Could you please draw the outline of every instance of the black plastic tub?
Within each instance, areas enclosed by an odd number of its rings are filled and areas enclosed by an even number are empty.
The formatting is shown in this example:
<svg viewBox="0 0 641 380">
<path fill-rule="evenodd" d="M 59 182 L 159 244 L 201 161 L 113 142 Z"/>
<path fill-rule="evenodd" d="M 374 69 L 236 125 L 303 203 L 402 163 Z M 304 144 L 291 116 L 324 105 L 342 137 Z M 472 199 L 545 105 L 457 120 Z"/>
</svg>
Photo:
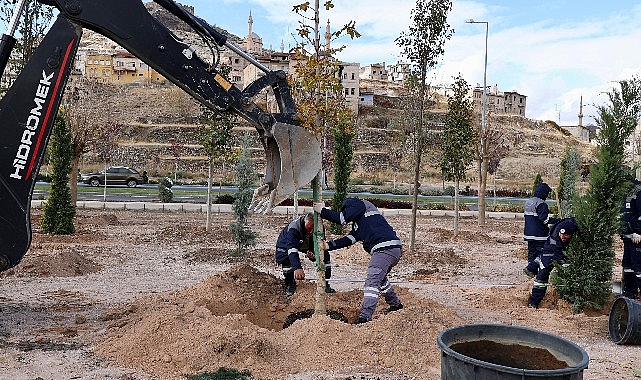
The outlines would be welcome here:
<svg viewBox="0 0 641 380">
<path fill-rule="evenodd" d="M 609 333 L 612 341 L 617 344 L 641 344 L 641 303 L 622 296 L 616 299 L 612 306 L 609 317 Z"/>
<path fill-rule="evenodd" d="M 529 328 L 505 325 L 485 324 L 475 324 L 452 327 L 442 331 L 438 336 L 437 341 L 442 352 L 441 359 L 441 380 L 541 380 L 548 379 L 583 380 L 583 370 L 588 367 L 589 358 L 586 351 L 574 343 L 554 335 Z"/>
</svg>

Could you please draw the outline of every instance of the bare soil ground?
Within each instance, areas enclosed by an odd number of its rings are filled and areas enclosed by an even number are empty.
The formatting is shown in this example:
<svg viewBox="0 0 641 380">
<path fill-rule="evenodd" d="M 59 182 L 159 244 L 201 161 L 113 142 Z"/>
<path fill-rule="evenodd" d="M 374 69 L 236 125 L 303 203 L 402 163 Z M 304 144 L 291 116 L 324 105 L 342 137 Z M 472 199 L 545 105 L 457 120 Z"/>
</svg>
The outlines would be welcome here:
<svg viewBox="0 0 641 380">
<path fill-rule="evenodd" d="M 116 379 L 121 380 L 184 379 L 187 375 L 227 367 L 250 370 L 257 379 L 440 379 L 440 351 L 435 339 L 444 328 L 471 323 L 495 323 L 530 327 L 563 337 L 585 348 L 591 359 L 584 380 L 641 378 L 641 347 L 632 345 L 614 345 L 608 335 L 609 307 L 577 314 L 551 290 L 537 311 L 526 307 L 531 281 L 521 273 L 527 252 L 521 237 L 522 219 L 489 219 L 485 228 L 479 228 L 475 219 L 462 219 L 460 235 L 452 234 L 453 219 L 448 217 L 423 217 L 418 220 L 416 253 L 406 252 L 390 276 L 406 308 L 386 315 L 379 312 L 385 306 L 383 300 L 372 323 L 354 325 L 325 316 L 299 319 L 283 329 L 286 318 L 314 309 L 315 271 L 311 262 L 304 262 L 309 281 L 299 284 L 297 293 L 289 299 L 283 295 L 280 269 L 273 263 L 273 247 L 279 231 L 292 217 L 283 215 L 251 216 L 252 229 L 259 233 L 258 244 L 247 258 L 232 256 L 233 242 L 227 228 L 233 215 L 215 214 L 213 231 L 206 232 L 204 214 L 139 211 L 79 210 L 75 236 L 50 236 L 38 232 L 39 210 L 34 210 L 34 237 L 32 247 L 19 266 L 0 275 L 0 379 Z M 359 245 L 333 253 L 333 287 L 339 291 L 328 296 L 328 309 L 353 321 L 360 305 L 368 256 Z M 409 242 L 409 217 L 392 215 L 388 219 L 405 242 Z M 620 271 L 620 248 L 614 270 Z"/>
</svg>

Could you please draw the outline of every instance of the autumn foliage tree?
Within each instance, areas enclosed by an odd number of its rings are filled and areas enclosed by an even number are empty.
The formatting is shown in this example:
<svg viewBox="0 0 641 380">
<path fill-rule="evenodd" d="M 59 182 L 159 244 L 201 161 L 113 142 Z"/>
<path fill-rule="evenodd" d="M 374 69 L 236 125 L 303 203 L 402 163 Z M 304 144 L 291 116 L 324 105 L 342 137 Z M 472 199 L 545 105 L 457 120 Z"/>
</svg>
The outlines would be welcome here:
<svg viewBox="0 0 641 380">
<path fill-rule="evenodd" d="M 321 6 L 319 0 L 315 0 L 313 6 L 309 1 L 294 6 L 293 11 L 302 18 L 296 31 L 300 40 L 294 49 L 295 57 L 295 74 L 291 77 L 293 93 L 296 102 L 297 112 L 302 127 L 315 134 L 320 141 L 333 128 L 342 128 L 343 133 L 354 129 L 345 123 L 354 123 L 353 119 L 346 118 L 347 112 L 342 90 L 341 79 L 339 75 L 341 64 L 333 58 L 334 54 L 343 50 L 346 46 L 332 47 L 330 42 L 346 35 L 352 38 L 356 38 L 360 36 L 355 27 L 355 22 L 351 21 L 334 32 L 326 31 L 325 44 L 321 44 L 321 33 L 320 18 Z M 324 290 L 325 286 L 324 267 L 323 261 L 319 254 L 318 239 L 322 234 L 320 217 L 315 215 L 315 231 L 314 235 L 317 273 L 319 278 L 317 285 L 315 313 L 325 314 L 326 303 Z M 322 200 L 322 169 L 313 182 L 314 202 Z M 327 12 L 335 6 L 331 0 L 326 0 L 321 7 Z"/>
</svg>

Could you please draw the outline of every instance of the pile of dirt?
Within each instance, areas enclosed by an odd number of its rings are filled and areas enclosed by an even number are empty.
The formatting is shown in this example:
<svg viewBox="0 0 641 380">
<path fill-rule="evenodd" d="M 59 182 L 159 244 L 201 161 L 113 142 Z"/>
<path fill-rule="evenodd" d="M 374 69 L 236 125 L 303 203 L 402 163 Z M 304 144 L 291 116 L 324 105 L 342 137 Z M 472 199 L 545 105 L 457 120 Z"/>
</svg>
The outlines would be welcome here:
<svg viewBox="0 0 641 380">
<path fill-rule="evenodd" d="M 306 370 L 317 371 L 337 370 L 352 366 L 364 366 L 390 371 L 400 376 L 425 376 L 439 366 L 440 352 L 431 338 L 442 329 L 463 322 L 444 307 L 432 301 L 421 299 L 403 289 L 398 293 L 406 306 L 403 310 L 387 314 L 378 312 L 373 321 L 365 325 L 351 325 L 328 316 L 315 315 L 308 319 L 299 319 L 283 330 L 283 324 L 290 315 L 314 308 L 313 304 L 315 284 L 301 283 L 293 297 L 287 299 L 282 293 L 282 280 L 248 266 L 238 266 L 218 275 L 212 276 L 196 286 L 177 291 L 141 299 L 105 317 L 109 324 L 106 335 L 97 342 L 97 353 L 123 366 L 134 366 L 161 377 L 183 375 L 216 370 L 221 366 L 248 369 L 257 377 L 279 378 Z M 354 290 L 328 295 L 328 308 L 353 320 L 362 299 L 362 292 Z"/>
</svg>

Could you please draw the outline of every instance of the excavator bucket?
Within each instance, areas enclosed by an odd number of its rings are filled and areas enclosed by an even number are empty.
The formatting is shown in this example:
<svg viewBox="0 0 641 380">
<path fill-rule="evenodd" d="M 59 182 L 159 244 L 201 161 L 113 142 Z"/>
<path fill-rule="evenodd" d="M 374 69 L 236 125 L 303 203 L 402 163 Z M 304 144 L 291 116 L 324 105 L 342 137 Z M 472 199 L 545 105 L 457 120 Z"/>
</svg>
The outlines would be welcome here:
<svg viewBox="0 0 641 380">
<path fill-rule="evenodd" d="M 309 183 L 318 173 L 321 167 L 321 154 L 320 145 L 317 139 L 303 128 L 294 125 L 278 122 L 273 126 L 273 136 L 267 137 L 265 142 L 266 160 L 265 184 L 256 190 L 250 207 L 254 212 L 266 213 L 287 198 L 301 187 Z"/>
</svg>

